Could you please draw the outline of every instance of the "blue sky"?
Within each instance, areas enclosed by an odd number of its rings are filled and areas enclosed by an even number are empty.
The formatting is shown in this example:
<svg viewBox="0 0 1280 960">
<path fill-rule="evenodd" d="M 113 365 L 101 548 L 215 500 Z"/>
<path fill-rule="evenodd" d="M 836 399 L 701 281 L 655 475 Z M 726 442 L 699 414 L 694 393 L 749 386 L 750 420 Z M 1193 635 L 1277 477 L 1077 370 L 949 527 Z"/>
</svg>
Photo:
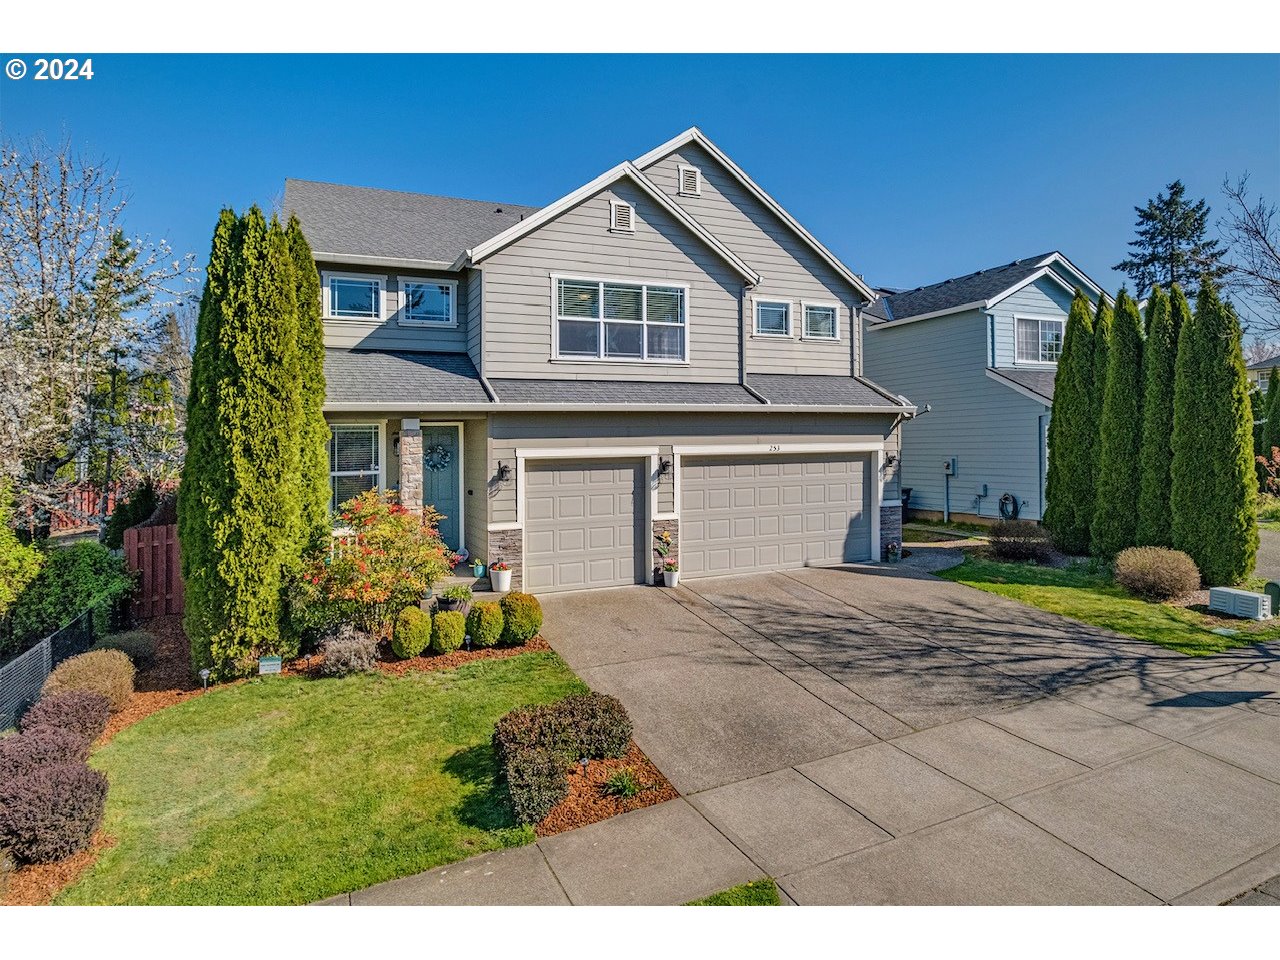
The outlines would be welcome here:
<svg viewBox="0 0 1280 960">
<path fill-rule="evenodd" d="M 696 123 L 856 272 L 881 285 L 914 286 L 1057 248 L 1111 290 L 1123 281 L 1109 267 L 1124 256 L 1138 205 L 1176 178 L 1217 207 L 1222 176 L 1250 171 L 1254 189 L 1280 202 L 1280 57 L 1164 56 L 221 56 L 95 56 L 92 81 L 0 80 L 0 122 L 7 137 L 69 135 L 83 150 L 113 159 L 130 190 L 129 226 L 205 257 L 218 208 L 276 201 L 287 176 L 535 205 L 548 202 Z"/>
</svg>

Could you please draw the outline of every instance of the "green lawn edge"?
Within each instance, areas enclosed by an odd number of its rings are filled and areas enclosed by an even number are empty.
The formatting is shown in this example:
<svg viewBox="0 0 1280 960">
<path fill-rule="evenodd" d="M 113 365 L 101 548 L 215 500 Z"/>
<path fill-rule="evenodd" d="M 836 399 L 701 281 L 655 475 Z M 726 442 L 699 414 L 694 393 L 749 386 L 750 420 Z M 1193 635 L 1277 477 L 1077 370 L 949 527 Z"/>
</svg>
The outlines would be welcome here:
<svg viewBox="0 0 1280 960">
<path fill-rule="evenodd" d="M 691 901 L 685 906 L 781 906 L 781 901 L 778 889 L 773 879 L 767 877 L 736 886 L 701 899 Z"/>
</svg>

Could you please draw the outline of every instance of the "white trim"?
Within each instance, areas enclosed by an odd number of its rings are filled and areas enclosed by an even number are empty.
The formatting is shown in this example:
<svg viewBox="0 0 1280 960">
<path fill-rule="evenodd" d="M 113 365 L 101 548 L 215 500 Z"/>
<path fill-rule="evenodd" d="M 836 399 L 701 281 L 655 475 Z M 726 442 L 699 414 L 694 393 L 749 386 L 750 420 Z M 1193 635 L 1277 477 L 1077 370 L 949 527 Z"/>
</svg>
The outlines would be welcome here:
<svg viewBox="0 0 1280 960">
<path fill-rule="evenodd" d="M 700 169 L 693 164 L 677 164 L 677 194 L 686 197 L 700 197 L 702 193 L 702 174 Z M 688 172 L 694 173 L 695 187 L 691 190 L 685 190 L 685 175 Z"/>
<path fill-rule="evenodd" d="M 795 310 L 795 302 L 788 299 L 752 295 L 752 336 L 758 338 L 765 338 L 782 340 L 796 339 L 794 322 Z M 761 330 L 759 326 L 759 308 L 763 305 L 775 306 L 782 305 L 787 306 L 787 333 L 777 333 Z"/>
<path fill-rule="evenodd" d="M 322 320 L 335 322 L 372 323 L 384 323 L 386 318 L 386 275 L 326 270 L 321 272 L 322 294 Z M 372 281 L 377 283 L 378 316 L 336 316 L 331 313 L 331 281 L 335 280 Z"/>
<path fill-rule="evenodd" d="M 748 176 L 745 171 L 723 152 L 696 127 L 692 127 L 633 161 L 636 167 L 643 169 L 691 142 L 695 142 L 716 159 L 744 187 L 784 222 L 843 278 L 859 292 L 869 302 L 877 298 L 874 291 L 836 257 L 775 200 Z"/>
<path fill-rule="evenodd" d="M 435 329 L 454 329 L 458 327 L 458 280 L 416 276 L 397 276 L 397 283 L 399 298 L 399 308 L 396 313 L 396 322 L 400 326 Z M 415 320 L 406 318 L 407 302 L 407 287 L 411 285 L 430 285 L 445 286 L 451 288 L 449 299 L 450 305 L 451 319 L 447 321 Z"/>
<path fill-rule="evenodd" d="M 335 516 L 342 504 L 334 501 L 333 480 L 334 476 L 358 476 L 366 471 L 335 471 L 332 454 L 333 450 L 332 446 L 334 429 L 340 427 L 374 427 L 377 431 L 377 438 L 375 448 L 377 455 L 377 477 L 376 490 L 386 491 L 387 452 L 384 420 L 343 422 L 327 423 L 330 430 L 330 437 L 327 444 L 328 477 L 330 487 L 331 509 Z"/>
<path fill-rule="evenodd" d="M 561 447 L 553 448 L 531 447 L 516 447 L 516 458 L 537 459 L 593 459 L 630 458 L 658 456 L 660 447 L 655 446 L 635 446 L 631 447 Z"/>
<path fill-rule="evenodd" d="M 449 270 L 453 265 L 452 261 L 423 260 L 419 259 L 353 254 L 344 254 L 320 251 L 312 251 L 314 261 L 320 262 L 359 266 L 375 266 L 404 269 Z"/>
<path fill-rule="evenodd" d="M 476 264 L 581 203 L 622 178 L 628 178 L 656 203 L 738 271 L 752 285 L 757 285 L 761 278 L 754 270 L 697 221 L 659 189 L 633 163 L 624 162 L 600 175 L 600 176 L 466 252 L 454 266 L 457 267 L 466 262 Z"/>
<path fill-rule="evenodd" d="M 998 369 L 988 368 L 984 369 L 987 377 L 1044 406 L 1052 407 L 1052 400 L 1000 374 Z"/>
<path fill-rule="evenodd" d="M 636 233 L 635 216 L 635 209 L 633 205 L 625 200 L 615 199 L 609 199 L 609 230 L 613 232 L 632 234 Z M 619 213 L 624 209 L 629 212 L 629 226 L 619 226 Z"/>
<path fill-rule="evenodd" d="M 442 413 L 481 412 L 647 412 L 791 413 L 871 414 L 888 416 L 915 413 L 918 407 L 909 403 L 891 406 L 881 405 L 838 405 L 755 403 L 751 404 L 723 404 L 621 403 L 599 404 L 577 403 L 507 403 L 503 402 L 463 403 L 442 402 L 429 404 L 431 410 Z M 328 413 L 363 413 L 399 412 L 424 406 L 412 401 L 327 402 L 322 409 Z"/>
<path fill-rule="evenodd" d="M 800 318 L 801 322 L 800 339 L 806 341 L 840 343 L 841 339 L 840 334 L 840 315 L 841 305 L 836 302 L 812 301 L 801 299 L 800 304 Z M 810 307 L 822 309 L 830 309 L 834 311 L 834 322 L 833 327 L 834 335 L 830 337 L 809 334 L 807 330 L 807 311 Z"/>
<path fill-rule="evenodd" d="M 465 518 L 466 514 L 465 491 L 464 451 L 465 443 L 464 433 L 465 425 L 463 421 L 437 421 L 420 419 L 419 432 L 429 427 L 454 427 L 457 435 L 458 461 L 457 469 L 458 497 L 458 525 L 459 549 L 465 549 Z M 425 500 L 425 464 L 423 464 L 422 472 L 423 482 L 423 495 Z"/>
<path fill-rule="evenodd" d="M 873 473 L 872 481 L 875 491 L 874 502 L 871 507 L 871 525 L 870 538 L 871 556 L 869 562 L 877 564 L 881 561 L 880 509 L 883 505 L 883 494 L 884 490 L 883 475 L 884 447 L 872 453 L 870 466 Z"/>
<path fill-rule="evenodd" d="M 487 524 L 489 532 L 496 532 L 522 529 L 522 524 L 517 521 L 511 522 L 499 522 Z"/>
<path fill-rule="evenodd" d="M 549 274 L 551 287 L 551 363 L 621 363 L 643 365 L 689 366 L 691 354 L 690 310 L 691 288 L 689 283 L 585 276 L 553 272 Z M 613 357 L 604 356 L 604 323 L 632 323 L 642 328 L 641 348 L 643 354 L 647 354 L 648 348 L 647 330 L 648 326 L 679 327 L 684 331 L 683 358 Z M 562 281 L 599 285 L 599 316 L 595 318 L 562 317 L 559 312 L 559 284 Z M 599 326 L 598 355 L 593 357 L 580 355 L 560 355 L 559 330 L 561 319 L 571 322 L 594 320 Z M 637 322 L 604 319 L 604 289 L 605 284 L 615 284 L 642 288 L 642 320 Z M 651 287 L 663 287 L 682 290 L 683 300 L 683 318 L 680 324 L 651 323 L 647 318 L 647 290 Z"/>
<path fill-rule="evenodd" d="M 643 561 L 645 565 L 645 583 L 651 585 L 655 583 L 654 572 L 654 533 L 653 526 L 657 513 L 657 502 L 658 490 L 661 480 L 658 470 L 660 457 L 656 454 L 647 457 L 648 480 L 645 501 L 646 518 L 644 527 L 646 535 L 645 547 L 643 553 Z"/>
<path fill-rule="evenodd" d="M 655 521 L 664 521 L 679 520 L 679 516 L 678 512 L 670 512 L 666 513 L 655 513 L 653 519 Z"/>
<path fill-rule="evenodd" d="M 1035 321 L 1038 325 L 1047 322 L 1056 323 L 1062 326 L 1062 339 L 1065 340 L 1066 316 L 1053 316 L 1022 313 L 1016 313 L 1011 316 L 1013 320 L 1014 360 L 1014 366 L 1047 369 L 1056 369 L 1058 360 L 1023 359 L 1018 356 L 1018 332 L 1017 325 L 1019 320 Z M 1040 331 L 1037 327 L 1037 355 L 1042 344 L 1040 338 Z"/>
</svg>

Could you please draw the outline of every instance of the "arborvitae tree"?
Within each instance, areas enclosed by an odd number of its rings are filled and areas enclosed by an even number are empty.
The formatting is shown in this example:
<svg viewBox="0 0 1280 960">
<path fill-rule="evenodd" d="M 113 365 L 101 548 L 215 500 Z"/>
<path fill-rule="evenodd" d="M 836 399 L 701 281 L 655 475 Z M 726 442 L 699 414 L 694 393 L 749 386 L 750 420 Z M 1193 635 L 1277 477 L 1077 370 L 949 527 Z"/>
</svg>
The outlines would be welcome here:
<svg viewBox="0 0 1280 960">
<path fill-rule="evenodd" d="M 1257 454 L 1270 459 L 1273 447 L 1280 447 L 1280 374 L 1276 367 L 1272 367 L 1262 408 L 1260 412 L 1264 421 L 1262 425 L 1260 449 Z"/>
<path fill-rule="evenodd" d="M 1179 341 L 1175 382 L 1171 510 L 1174 547 L 1192 555 L 1208 585 L 1230 585 L 1240 582 L 1253 571 L 1258 544 L 1255 509 L 1257 490 L 1252 451 L 1252 416 L 1239 321 L 1231 304 L 1221 302 L 1211 279 L 1203 279 L 1194 317 L 1184 325 Z"/>
<path fill-rule="evenodd" d="M 1104 297 L 1100 297 L 1094 321 L 1094 342 L 1091 408 L 1093 421 L 1096 431 L 1101 420 L 1108 364 L 1108 349 L 1112 333 L 1113 319 L 1113 310 Z M 1091 466 L 1096 475 L 1097 463 L 1096 458 L 1100 450 L 1100 443 L 1095 441 L 1094 451 L 1095 459 Z"/>
<path fill-rule="evenodd" d="M 197 556 L 184 560 L 184 574 L 189 572 L 188 597 L 199 597 L 185 618 L 195 667 L 210 666 L 218 677 L 247 671 L 253 659 L 264 654 L 293 654 L 297 642 L 282 626 L 282 593 L 288 571 L 296 566 L 300 525 L 299 426 L 302 412 L 296 274 L 286 234 L 275 219 L 269 225 L 256 205 L 239 222 L 221 282 L 208 282 L 199 324 L 216 311 L 217 332 L 211 344 L 207 331 L 198 330 L 193 389 L 197 396 L 199 430 L 213 432 L 197 460 L 189 450 L 186 473 L 196 481 L 192 494 L 200 498 L 194 511 L 207 516 L 184 519 L 186 525 L 207 527 L 197 535 Z"/>
<path fill-rule="evenodd" d="M 1144 391 L 1142 408 L 1143 416 L 1139 471 L 1140 477 L 1136 545 L 1169 547 L 1173 541 L 1169 515 L 1169 495 L 1175 366 L 1180 317 L 1175 318 L 1169 297 L 1158 284 L 1153 290 L 1146 311 L 1147 336 L 1143 356 Z"/>
<path fill-rule="evenodd" d="M 1143 347 L 1142 320 L 1136 303 L 1123 288 L 1116 298 L 1113 329 L 1110 343 L 1100 431 L 1096 502 L 1091 531 L 1091 542 L 1094 555 L 1109 558 L 1136 543 L 1137 514 L 1134 508 L 1139 489 L 1139 461 L 1142 425 L 1142 355 Z"/>
<path fill-rule="evenodd" d="M 1076 290 L 1065 327 L 1063 348 L 1055 378 L 1053 412 L 1048 429 L 1048 457 L 1044 522 L 1061 550 L 1074 554 L 1086 554 L 1090 545 L 1090 528 L 1095 497 L 1094 450 L 1097 432 L 1092 410 L 1094 335 L 1091 302 L 1081 291 Z"/>
<path fill-rule="evenodd" d="M 330 484 L 328 454 L 329 429 L 323 415 L 325 392 L 323 324 L 321 318 L 321 285 L 312 252 L 302 232 L 298 218 L 291 215 L 286 229 L 291 257 L 294 263 L 298 318 L 302 413 L 300 422 L 301 538 L 303 550 L 321 545 L 329 535 Z"/>
</svg>

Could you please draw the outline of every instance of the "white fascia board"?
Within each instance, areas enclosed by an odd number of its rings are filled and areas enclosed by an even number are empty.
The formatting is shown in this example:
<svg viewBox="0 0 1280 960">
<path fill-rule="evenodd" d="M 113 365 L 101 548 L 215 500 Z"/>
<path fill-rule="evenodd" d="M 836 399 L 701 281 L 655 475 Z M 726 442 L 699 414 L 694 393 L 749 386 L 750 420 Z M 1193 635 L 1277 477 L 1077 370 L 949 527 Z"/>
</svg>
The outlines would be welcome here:
<svg viewBox="0 0 1280 960">
<path fill-rule="evenodd" d="M 695 142 L 714 157 L 724 167 L 752 194 L 783 221 L 843 278 L 859 291 L 869 303 L 876 299 L 874 291 L 845 265 L 761 187 L 737 164 L 696 127 L 692 127 L 633 161 L 638 168 L 643 169 L 690 142 Z"/>
<path fill-rule="evenodd" d="M 346 254 L 318 251 L 312 251 L 312 257 L 318 262 L 332 263 L 348 265 L 361 265 L 397 268 L 452 271 L 456 269 L 455 262 L 378 256 Z"/>
<path fill-rule="evenodd" d="M 614 183 L 624 178 L 629 179 L 664 210 L 737 270 L 752 285 L 758 285 L 761 279 L 759 274 L 682 208 L 663 193 L 631 162 L 625 161 L 595 179 L 467 252 L 465 259 L 472 264 L 478 263 L 569 210 Z"/>
<path fill-rule="evenodd" d="M 1052 257 L 1061 263 L 1068 271 L 1076 276 L 1096 297 L 1103 298 L 1109 303 L 1113 303 L 1112 298 L 1086 274 L 1072 263 L 1069 259 L 1059 252 L 1055 252 Z"/>
<path fill-rule="evenodd" d="M 422 403 L 410 401 L 387 402 L 386 401 L 326 403 L 322 411 L 330 413 L 402 413 L 412 411 L 447 413 L 474 412 L 489 413 L 536 412 L 627 412 L 700 413 L 711 412 L 784 414 L 813 413 L 874 414 L 889 416 L 915 413 L 918 408 L 908 403 L 897 405 L 840 405 L 718 404 L 607 404 L 503 403 Z"/>
<path fill-rule="evenodd" d="M 1052 400 L 1034 391 L 999 374 L 997 370 L 986 368 L 986 376 L 996 382 L 1032 400 L 1045 406 L 1052 407 Z"/>
</svg>

